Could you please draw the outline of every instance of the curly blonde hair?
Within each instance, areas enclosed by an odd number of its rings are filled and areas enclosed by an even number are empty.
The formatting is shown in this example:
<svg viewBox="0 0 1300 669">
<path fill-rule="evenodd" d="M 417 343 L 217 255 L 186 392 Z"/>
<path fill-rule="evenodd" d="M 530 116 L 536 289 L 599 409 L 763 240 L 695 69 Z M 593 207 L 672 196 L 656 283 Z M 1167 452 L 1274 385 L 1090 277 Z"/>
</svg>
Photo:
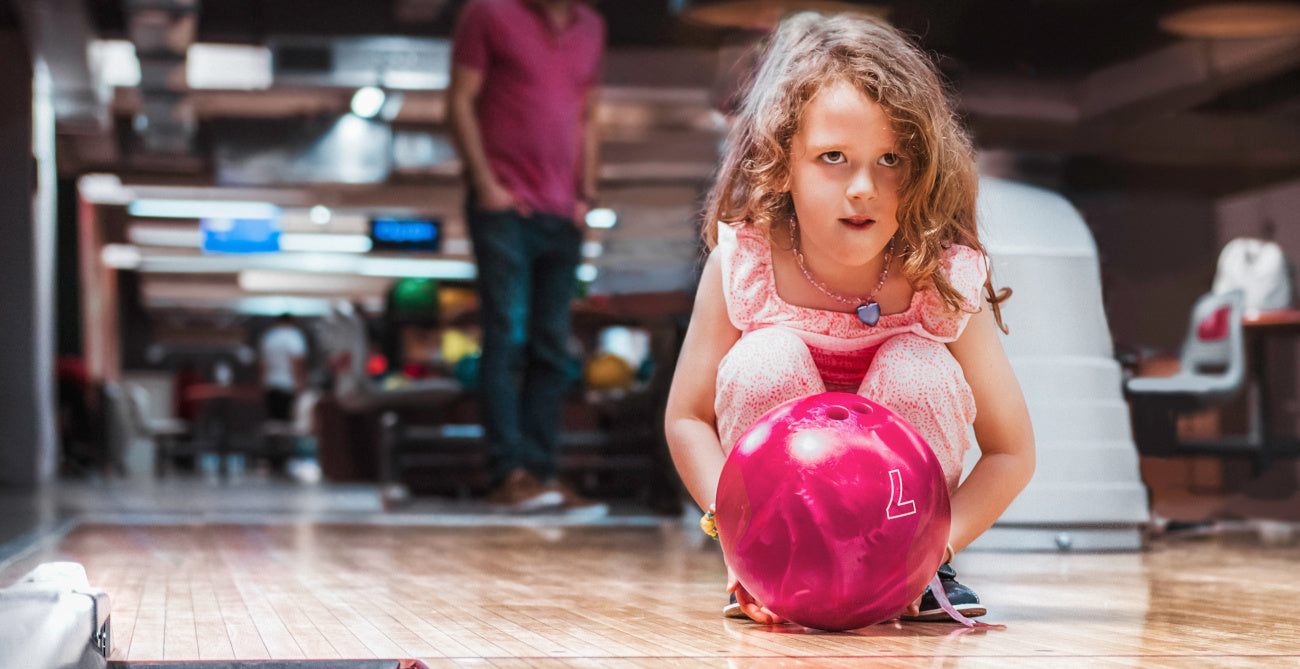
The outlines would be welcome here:
<svg viewBox="0 0 1300 669">
<path fill-rule="evenodd" d="M 708 249 L 716 246 L 719 223 L 754 226 L 765 230 L 774 243 L 787 234 L 794 207 L 787 185 L 791 144 L 809 100 L 830 83 L 847 82 L 881 105 L 894 129 L 905 168 L 898 195 L 898 245 L 904 249 L 902 274 L 916 289 L 932 285 L 952 313 L 960 312 L 963 298 L 942 273 L 943 251 L 958 243 L 986 254 L 977 234 L 975 211 L 978 180 L 971 140 L 954 113 L 947 90 L 931 58 L 900 31 L 871 17 L 803 12 L 786 17 L 765 45 L 757 72 L 744 94 L 705 206 L 703 236 Z M 999 326 L 1005 331 L 998 304 L 1011 295 L 1009 287 L 996 292 L 989 279 L 984 286 Z"/>
</svg>

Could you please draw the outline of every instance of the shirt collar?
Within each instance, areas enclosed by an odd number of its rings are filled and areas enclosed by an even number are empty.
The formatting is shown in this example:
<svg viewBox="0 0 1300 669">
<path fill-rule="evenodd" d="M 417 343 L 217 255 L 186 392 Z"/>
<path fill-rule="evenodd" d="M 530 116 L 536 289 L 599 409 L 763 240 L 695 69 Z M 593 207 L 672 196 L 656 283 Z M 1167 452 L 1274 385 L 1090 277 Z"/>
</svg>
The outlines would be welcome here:
<svg viewBox="0 0 1300 669">
<path fill-rule="evenodd" d="M 554 30 L 553 26 L 550 24 L 550 20 L 545 3 L 541 0 L 520 0 L 525 7 L 536 14 L 545 21 L 546 25 Z M 574 26 L 578 19 L 578 0 L 573 0 L 570 4 L 568 12 L 568 20 L 560 32 L 566 31 Z"/>
</svg>

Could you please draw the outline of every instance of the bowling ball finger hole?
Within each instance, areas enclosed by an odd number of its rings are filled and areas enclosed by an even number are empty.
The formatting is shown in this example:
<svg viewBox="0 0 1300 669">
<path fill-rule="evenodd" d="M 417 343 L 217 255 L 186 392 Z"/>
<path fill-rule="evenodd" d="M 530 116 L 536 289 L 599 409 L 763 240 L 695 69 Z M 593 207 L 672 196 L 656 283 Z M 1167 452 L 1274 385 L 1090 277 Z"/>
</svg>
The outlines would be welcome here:
<svg viewBox="0 0 1300 669">
<path fill-rule="evenodd" d="M 846 420 L 849 416 L 848 410 L 842 407 L 834 406 L 827 409 L 827 417 L 834 420 Z"/>
<path fill-rule="evenodd" d="M 871 408 L 865 404 L 860 403 L 856 403 L 851 406 L 852 411 L 856 413 L 866 415 L 872 413 Z"/>
</svg>

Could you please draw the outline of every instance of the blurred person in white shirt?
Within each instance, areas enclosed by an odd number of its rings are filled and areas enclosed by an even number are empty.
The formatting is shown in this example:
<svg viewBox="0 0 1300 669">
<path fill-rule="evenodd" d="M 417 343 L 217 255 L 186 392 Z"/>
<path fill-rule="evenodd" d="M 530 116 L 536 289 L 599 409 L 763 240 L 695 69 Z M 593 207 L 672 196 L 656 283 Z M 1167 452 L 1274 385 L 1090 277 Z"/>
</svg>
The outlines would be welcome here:
<svg viewBox="0 0 1300 669">
<path fill-rule="evenodd" d="M 306 360 L 307 346 L 305 338 L 290 314 L 285 313 L 277 317 L 275 324 L 262 335 L 259 346 L 261 378 L 266 404 L 267 417 L 272 420 L 289 421 L 293 419 L 293 409 L 297 395 L 306 388 Z"/>
</svg>

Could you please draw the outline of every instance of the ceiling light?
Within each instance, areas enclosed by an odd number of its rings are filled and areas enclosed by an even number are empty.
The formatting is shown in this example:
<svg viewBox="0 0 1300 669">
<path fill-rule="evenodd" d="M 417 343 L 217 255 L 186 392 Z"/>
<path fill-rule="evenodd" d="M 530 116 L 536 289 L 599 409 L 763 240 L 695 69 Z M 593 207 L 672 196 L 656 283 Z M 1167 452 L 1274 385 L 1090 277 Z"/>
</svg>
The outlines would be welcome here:
<svg viewBox="0 0 1300 669">
<path fill-rule="evenodd" d="M 140 246 L 198 248 L 202 245 L 202 234 L 200 230 L 192 227 L 184 228 L 166 225 L 155 225 L 133 224 L 127 227 L 127 239 L 130 243 Z"/>
<path fill-rule="evenodd" d="M 598 275 L 598 270 L 595 266 L 588 264 L 580 264 L 576 271 L 576 276 L 579 281 L 586 282 L 594 281 Z"/>
<path fill-rule="evenodd" d="M 208 200 L 184 200 L 142 199 L 133 201 L 128 206 L 128 213 L 135 217 L 192 218 L 272 219 L 279 216 L 279 208 L 269 203 Z"/>
<path fill-rule="evenodd" d="M 284 294 L 323 294 L 349 298 L 368 294 L 378 295 L 383 294 L 391 285 L 391 279 L 387 277 L 364 277 L 348 274 L 303 273 L 269 270 L 245 270 L 238 273 L 237 284 L 240 289 L 246 292 Z"/>
<path fill-rule="evenodd" d="M 126 40 L 92 40 L 88 46 L 88 60 L 98 83 L 110 87 L 125 87 L 132 88 L 138 86 L 142 77 L 141 69 L 134 44 Z"/>
<path fill-rule="evenodd" d="M 258 45 L 212 44 L 196 43 L 188 47 L 185 63 L 187 87 L 191 89 L 252 90 L 269 89 L 273 82 L 271 49 Z"/>
<path fill-rule="evenodd" d="M 1165 15 L 1158 22 L 1163 30 L 1184 37 L 1218 39 L 1241 38 L 1261 38 L 1300 35 L 1300 4 L 1289 2 L 1220 2 L 1193 7 Z"/>
<path fill-rule="evenodd" d="M 357 273 L 366 276 L 384 276 L 400 278 L 404 277 L 469 280 L 475 278 L 477 274 L 475 264 L 467 261 L 435 259 L 392 258 L 363 258 Z"/>
<path fill-rule="evenodd" d="M 332 217 L 332 212 L 328 207 L 321 205 L 315 205 L 310 210 L 309 216 L 312 223 L 319 225 L 325 225 L 329 223 Z"/>
<path fill-rule="evenodd" d="M 110 268 L 132 270 L 137 269 L 141 266 L 142 255 L 138 247 L 127 244 L 107 244 L 101 250 L 101 258 L 105 265 Z"/>
<path fill-rule="evenodd" d="M 600 241 L 584 241 L 581 248 L 581 253 L 582 257 L 591 259 L 600 257 L 603 252 L 603 245 Z"/>
<path fill-rule="evenodd" d="M 89 202 L 97 204 L 125 204 L 134 199 L 134 193 L 123 185 L 119 177 L 113 174 L 86 174 L 78 180 L 78 193 Z"/>
<path fill-rule="evenodd" d="M 386 96 L 382 89 L 372 86 L 365 86 L 357 90 L 352 99 L 351 104 L 352 113 L 362 118 L 370 119 L 375 117 L 383 107 L 386 100 Z"/>
<path fill-rule="evenodd" d="M 318 298 L 279 296 L 259 296 L 242 298 L 236 301 L 233 306 L 235 311 L 242 314 L 270 316 L 288 313 L 300 316 L 324 316 L 330 313 L 333 300 Z"/>
<path fill-rule="evenodd" d="M 338 254 L 279 253 L 247 254 L 243 255 L 227 254 L 208 254 L 202 255 L 155 253 L 145 253 L 139 270 L 146 273 L 179 274 L 230 274 L 249 269 L 256 269 L 339 274 L 355 273 L 361 256 Z"/>
<path fill-rule="evenodd" d="M 770 30 L 775 27 L 781 18 L 790 13 L 807 10 L 831 13 L 866 13 L 883 19 L 888 13 L 888 8 L 880 5 L 830 0 L 673 0 L 673 6 L 685 19 L 716 26 L 760 30 Z"/>
<path fill-rule="evenodd" d="M 207 255 L 144 253 L 139 262 L 140 271 L 148 273 L 179 274 L 229 274 L 249 270 L 260 270 L 331 274 L 348 274 L 373 277 L 407 277 L 470 280 L 476 278 L 476 267 L 473 262 L 459 260 L 412 258 L 392 258 L 330 253 L 275 253 L 240 255 L 211 254 Z M 117 255 L 124 263 L 130 260 L 129 255 Z M 120 248 L 112 253 L 123 253 Z"/>
<path fill-rule="evenodd" d="M 373 243 L 368 235 L 293 233 L 282 233 L 280 237 L 280 251 L 335 253 L 367 253 L 372 249 Z"/>
<path fill-rule="evenodd" d="M 588 227 L 593 228 L 607 229 L 615 226 L 617 222 L 617 215 L 614 210 L 607 208 L 595 208 L 586 213 L 585 222 Z"/>
</svg>

